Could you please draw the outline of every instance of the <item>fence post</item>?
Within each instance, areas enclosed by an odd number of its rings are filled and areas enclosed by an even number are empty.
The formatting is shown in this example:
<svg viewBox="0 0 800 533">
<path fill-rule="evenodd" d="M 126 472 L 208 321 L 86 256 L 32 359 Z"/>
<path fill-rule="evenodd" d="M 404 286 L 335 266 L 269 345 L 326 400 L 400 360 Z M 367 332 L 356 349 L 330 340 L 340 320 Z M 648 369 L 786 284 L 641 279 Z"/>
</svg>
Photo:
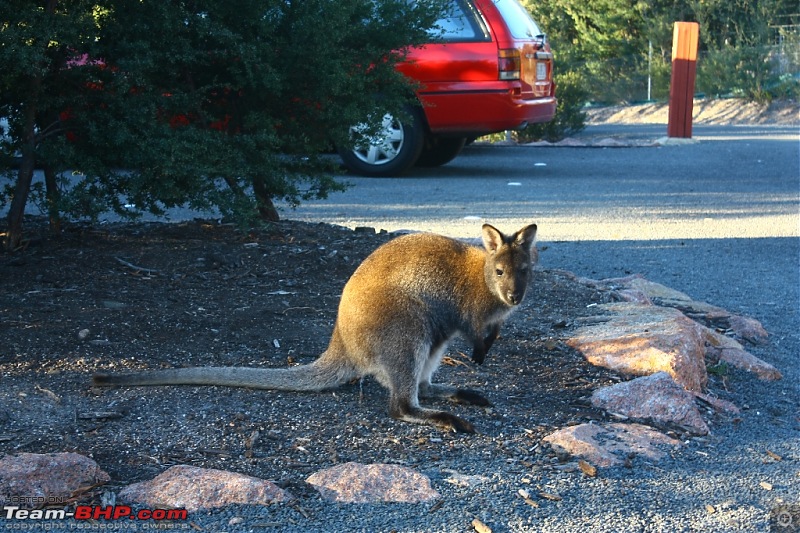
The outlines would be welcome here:
<svg viewBox="0 0 800 533">
<path fill-rule="evenodd" d="M 692 112 L 699 33 L 699 24 L 690 22 L 675 22 L 673 33 L 672 66 L 669 104 L 668 137 L 692 138 Z"/>
</svg>

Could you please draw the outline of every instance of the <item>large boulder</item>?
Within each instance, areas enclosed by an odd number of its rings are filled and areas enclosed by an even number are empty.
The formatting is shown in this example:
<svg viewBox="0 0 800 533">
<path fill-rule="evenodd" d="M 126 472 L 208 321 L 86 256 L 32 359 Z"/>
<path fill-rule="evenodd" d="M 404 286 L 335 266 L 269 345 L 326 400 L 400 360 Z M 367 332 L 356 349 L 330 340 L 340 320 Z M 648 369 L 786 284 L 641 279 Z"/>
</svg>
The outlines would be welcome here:
<svg viewBox="0 0 800 533">
<path fill-rule="evenodd" d="M 599 315 L 588 324 L 579 328 L 565 343 L 581 352 L 590 363 L 627 374 L 642 376 L 665 372 L 686 389 L 692 391 L 701 391 L 708 380 L 705 364 L 705 343 L 704 328 L 676 309 L 630 303 L 612 303 L 598 306 Z"/>
</svg>

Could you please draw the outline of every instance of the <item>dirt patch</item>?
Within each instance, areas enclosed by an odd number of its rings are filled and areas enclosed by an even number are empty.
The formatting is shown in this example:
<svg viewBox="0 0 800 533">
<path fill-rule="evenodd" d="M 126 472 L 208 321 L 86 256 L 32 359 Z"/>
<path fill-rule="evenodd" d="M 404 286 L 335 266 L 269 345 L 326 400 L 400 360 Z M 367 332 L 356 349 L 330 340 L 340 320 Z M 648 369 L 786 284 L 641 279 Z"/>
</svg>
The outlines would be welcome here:
<svg viewBox="0 0 800 533">
<path fill-rule="evenodd" d="M 483 367 L 469 361 L 470 347 L 455 342 L 437 376 L 440 381 L 483 391 L 494 405 L 488 409 L 457 405 L 445 407 L 476 424 L 479 436 L 445 434 L 433 428 L 394 421 L 386 413 L 387 394 L 370 378 L 328 393 L 307 394 L 212 387 L 92 388 L 91 372 L 204 365 L 282 366 L 309 362 L 325 349 L 334 322 L 340 291 L 358 263 L 391 235 L 286 221 L 265 232 L 242 233 L 229 226 L 198 222 L 69 228 L 62 239 L 34 238 L 22 253 L 0 256 L 0 313 L 0 376 L 0 453 L 72 451 L 93 457 L 118 486 L 151 478 L 175 463 L 232 470 L 276 481 L 301 494 L 307 489 L 303 481 L 311 472 L 342 462 L 405 462 L 416 466 L 438 464 L 450 451 L 459 450 L 459 461 L 486 462 L 485 451 L 525 466 L 554 459 L 538 442 L 554 428 L 605 417 L 588 405 L 587 396 L 597 387 L 620 381 L 612 372 L 592 367 L 559 340 L 580 316 L 592 314 L 592 304 L 602 302 L 609 294 L 582 286 L 563 273 L 538 271 L 523 307 L 511 318 Z M 35 235 L 36 221 L 26 225 Z"/>
<path fill-rule="evenodd" d="M 693 106 L 693 122 L 697 124 L 716 125 L 797 125 L 800 121 L 800 103 L 792 101 L 775 101 L 769 104 L 761 104 L 734 99 L 695 99 Z M 587 111 L 587 124 L 668 124 L 669 103 L 648 103 L 648 104 L 594 108 Z"/>
</svg>

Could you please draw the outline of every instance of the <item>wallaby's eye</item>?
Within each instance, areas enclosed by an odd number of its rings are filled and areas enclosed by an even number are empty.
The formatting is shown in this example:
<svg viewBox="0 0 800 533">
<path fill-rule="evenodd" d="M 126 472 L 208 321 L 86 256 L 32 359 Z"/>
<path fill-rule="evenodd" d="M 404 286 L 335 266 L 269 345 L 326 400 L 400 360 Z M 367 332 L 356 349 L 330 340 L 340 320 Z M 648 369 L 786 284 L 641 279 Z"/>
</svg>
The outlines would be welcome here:
<svg viewBox="0 0 800 533">
<path fill-rule="evenodd" d="M 503 276 L 504 272 L 502 269 L 496 269 L 496 275 L 499 277 Z"/>
</svg>

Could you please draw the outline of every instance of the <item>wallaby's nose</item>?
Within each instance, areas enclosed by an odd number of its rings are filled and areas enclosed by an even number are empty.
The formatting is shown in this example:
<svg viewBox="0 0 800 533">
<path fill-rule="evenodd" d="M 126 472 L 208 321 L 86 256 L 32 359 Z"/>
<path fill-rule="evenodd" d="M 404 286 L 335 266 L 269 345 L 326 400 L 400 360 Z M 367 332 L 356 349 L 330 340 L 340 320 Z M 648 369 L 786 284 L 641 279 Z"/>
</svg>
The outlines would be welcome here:
<svg viewBox="0 0 800 533">
<path fill-rule="evenodd" d="M 509 291 L 507 294 L 507 301 L 513 305 L 519 305 L 523 298 L 525 292 L 519 291 Z"/>
</svg>

